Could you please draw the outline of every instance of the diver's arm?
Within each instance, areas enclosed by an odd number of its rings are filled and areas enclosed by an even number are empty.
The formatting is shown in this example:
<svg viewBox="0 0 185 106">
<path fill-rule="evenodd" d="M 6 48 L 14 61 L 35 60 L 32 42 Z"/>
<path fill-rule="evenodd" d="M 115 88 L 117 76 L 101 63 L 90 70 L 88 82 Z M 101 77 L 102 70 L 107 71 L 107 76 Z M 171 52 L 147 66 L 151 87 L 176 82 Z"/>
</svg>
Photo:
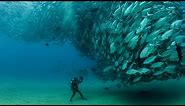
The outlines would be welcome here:
<svg viewBox="0 0 185 106">
<path fill-rule="evenodd" d="M 74 79 L 71 79 L 70 83 L 72 84 Z"/>
<path fill-rule="evenodd" d="M 81 75 L 79 78 L 79 83 L 82 83 L 83 79 L 83 77 Z"/>
</svg>

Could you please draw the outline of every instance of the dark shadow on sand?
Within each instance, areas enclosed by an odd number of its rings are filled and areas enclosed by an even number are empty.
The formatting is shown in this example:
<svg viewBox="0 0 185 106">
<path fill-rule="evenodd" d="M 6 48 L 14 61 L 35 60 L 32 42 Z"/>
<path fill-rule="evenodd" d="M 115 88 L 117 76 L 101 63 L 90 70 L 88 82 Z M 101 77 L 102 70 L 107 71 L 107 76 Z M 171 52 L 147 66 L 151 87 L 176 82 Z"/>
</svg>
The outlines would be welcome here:
<svg viewBox="0 0 185 106">
<path fill-rule="evenodd" d="M 160 88 L 156 89 L 133 89 L 125 88 L 122 90 L 116 91 L 112 91 L 108 92 L 112 95 L 115 95 L 116 98 L 121 101 L 125 101 L 125 104 L 131 104 L 135 105 L 136 104 L 141 105 L 141 104 L 145 105 L 149 104 L 160 105 L 158 104 L 164 105 L 168 105 L 166 104 L 173 105 L 179 105 L 185 104 L 185 90 L 183 88 L 179 88 L 179 89 L 175 87 L 174 88 L 166 87 L 166 89 L 158 87 Z M 184 97 L 184 101 L 182 101 L 183 99 Z"/>
<path fill-rule="evenodd" d="M 145 91 L 139 90 L 137 91 L 126 91 L 122 93 L 124 97 L 123 99 L 126 99 L 126 102 L 127 100 L 129 104 L 178 104 L 177 101 L 183 96 L 178 92 L 172 92 L 161 90 L 147 90 Z"/>
<path fill-rule="evenodd" d="M 105 99 L 103 101 L 103 97 L 107 99 L 110 95 L 111 98 L 113 95 L 115 102 L 112 102 L 116 104 L 131 105 L 184 105 L 185 103 L 185 79 L 181 79 L 183 80 L 174 80 L 166 82 L 157 82 L 144 85 L 140 84 L 136 86 L 132 86 L 126 87 L 122 86 L 121 88 L 118 88 L 114 86 L 110 86 L 110 88 L 109 90 L 105 90 L 104 87 L 100 86 L 101 89 L 95 87 L 96 89 L 92 88 L 94 87 L 87 89 L 83 88 L 82 90 L 83 94 L 87 97 L 88 101 L 93 101 L 97 99 L 102 99 L 103 102 Z M 76 98 L 75 96 L 76 100 L 80 100 L 81 99 L 79 95 Z M 108 102 L 106 103 L 111 103 L 107 100 Z"/>
</svg>

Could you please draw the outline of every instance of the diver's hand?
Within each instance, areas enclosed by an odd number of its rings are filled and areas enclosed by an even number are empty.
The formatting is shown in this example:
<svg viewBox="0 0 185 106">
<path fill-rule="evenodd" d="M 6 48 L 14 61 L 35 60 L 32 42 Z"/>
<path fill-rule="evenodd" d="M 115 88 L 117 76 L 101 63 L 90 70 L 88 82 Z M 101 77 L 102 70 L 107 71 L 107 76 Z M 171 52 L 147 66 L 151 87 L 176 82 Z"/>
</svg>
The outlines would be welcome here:
<svg viewBox="0 0 185 106">
<path fill-rule="evenodd" d="M 83 76 L 81 74 L 80 77 L 79 77 L 81 81 L 83 80 Z"/>
</svg>

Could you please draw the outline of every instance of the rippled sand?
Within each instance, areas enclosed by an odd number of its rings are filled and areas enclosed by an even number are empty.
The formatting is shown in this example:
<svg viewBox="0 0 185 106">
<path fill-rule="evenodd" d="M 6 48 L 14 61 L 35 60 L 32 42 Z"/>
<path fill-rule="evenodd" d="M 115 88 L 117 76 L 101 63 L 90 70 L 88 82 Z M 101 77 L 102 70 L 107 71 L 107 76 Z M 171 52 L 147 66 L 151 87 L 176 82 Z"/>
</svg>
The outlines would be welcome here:
<svg viewBox="0 0 185 106">
<path fill-rule="evenodd" d="M 34 82 L 23 80 L 5 81 L 1 80 L 0 83 L 1 83 L 0 90 L 0 104 L 185 104 L 185 83 L 184 85 L 185 80 L 183 79 L 179 80 L 175 80 L 163 82 L 155 82 L 148 84 L 144 84 L 125 87 L 119 88 L 112 82 L 105 82 L 93 79 L 89 80 L 90 79 L 86 80 L 81 84 L 80 88 L 82 92 L 87 99 L 86 101 L 82 100 L 78 94 L 73 98 L 73 102 L 69 102 L 69 99 L 71 95 L 70 86 L 70 85 L 67 81 L 65 82 L 51 82 L 53 81 L 48 82 L 46 81 Z M 104 87 L 108 87 L 109 89 L 110 90 L 105 90 Z"/>
</svg>

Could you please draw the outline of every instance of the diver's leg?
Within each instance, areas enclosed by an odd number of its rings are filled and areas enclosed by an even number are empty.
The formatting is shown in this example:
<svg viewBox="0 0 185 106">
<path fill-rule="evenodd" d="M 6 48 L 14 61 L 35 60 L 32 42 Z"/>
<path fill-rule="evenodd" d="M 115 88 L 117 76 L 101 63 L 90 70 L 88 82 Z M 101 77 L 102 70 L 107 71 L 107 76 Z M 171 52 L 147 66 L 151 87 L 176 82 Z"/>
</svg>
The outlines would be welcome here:
<svg viewBox="0 0 185 106">
<path fill-rule="evenodd" d="M 70 99 L 71 102 L 72 100 L 72 99 L 75 95 L 76 94 L 76 90 L 73 90 L 73 93 Z"/>
<path fill-rule="evenodd" d="M 83 100 L 86 100 L 83 95 L 79 90 L 76 91 L 79 93 Z"/>
</svg>

